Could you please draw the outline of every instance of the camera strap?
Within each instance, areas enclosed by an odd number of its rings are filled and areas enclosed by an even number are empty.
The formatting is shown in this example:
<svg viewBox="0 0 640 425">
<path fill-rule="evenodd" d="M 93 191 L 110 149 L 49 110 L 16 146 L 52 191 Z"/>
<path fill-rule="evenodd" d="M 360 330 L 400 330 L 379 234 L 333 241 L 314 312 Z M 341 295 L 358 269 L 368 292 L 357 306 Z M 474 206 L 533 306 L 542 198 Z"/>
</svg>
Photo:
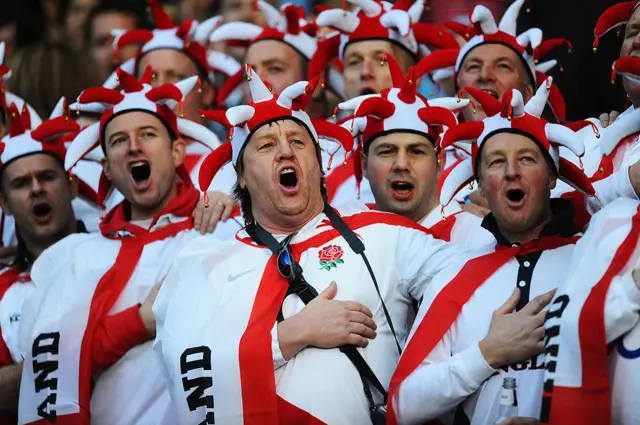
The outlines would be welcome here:
<svg viewBox="0 0 640 425">
<path fill-rule="evenodd" d="M 383 311 L 395 340 L 398 352 L 401 353 L 400 345 L 390 316 L 383 299 L 375 276 L 368 260 L 364 252 L 364 244 L 355 234 L 333 208 L 325 203 L 324 212 L 333 226 L 348 243 L 351 249 L 362 257 L 369 272 L 382 305 Z M 339 348 L 348 358 L 357 369 L 361 377 L 365 394 L 372 410 L 375 406 L 369 383 L 381 393 L 386 405 L 387 399 L 387 392 L 357 348 L 352 345 L 346 345 Z M 274 255 L 278 256 L 294 234 L 287 237 L 279 244 L 274 236 L 268 232 L 257 223 L 251 223 L 246 230 L 253 241 L 260 245 L 267 246 Z M 304 280 L 301 266 L 292 259 L 292 266 L 296 266 L 296 278 L 289 282 L 288 294 L 294 293 L 299 296 L 305 305 L 312 301 L 318 294 L 316 290 Z M 281 310 L 277 321 L 283 321 Z"/>
</svg>

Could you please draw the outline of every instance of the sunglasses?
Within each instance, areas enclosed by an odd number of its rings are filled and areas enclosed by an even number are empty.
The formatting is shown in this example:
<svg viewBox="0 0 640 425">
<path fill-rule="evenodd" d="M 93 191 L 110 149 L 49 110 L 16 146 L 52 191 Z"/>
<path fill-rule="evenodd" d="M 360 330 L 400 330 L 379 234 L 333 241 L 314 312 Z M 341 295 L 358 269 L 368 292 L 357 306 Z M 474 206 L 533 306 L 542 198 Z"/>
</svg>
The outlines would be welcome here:
<svg viewBox="0 0 640 425">
<path fill-rule="evenodd" d="M 297 265 L 295 259 L 291 250 L 290 243 L 293 235 L 289 235 L 282 243 L 280 247 L 280 251 L 277 258 L 278 271 L 287 281 L 292 282 L 296 279 L 296 267 Z"/>
</svg>

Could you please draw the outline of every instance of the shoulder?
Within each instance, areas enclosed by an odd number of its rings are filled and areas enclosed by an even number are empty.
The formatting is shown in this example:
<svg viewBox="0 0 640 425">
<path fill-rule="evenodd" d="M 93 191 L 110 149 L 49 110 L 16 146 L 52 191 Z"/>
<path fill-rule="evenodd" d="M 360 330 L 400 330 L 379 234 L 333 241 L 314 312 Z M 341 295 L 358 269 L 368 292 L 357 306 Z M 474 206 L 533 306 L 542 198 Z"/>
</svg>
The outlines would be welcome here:
<svg viewBox="0 0 640 425">
<path fill-rule="evenodd" d="M 198 232 L 194 230 L 189 234 L 190 238 L 182 247 L 176 257 L 176 262 L 184 262 L 194 258 L 199 258 L 230 251 L 236 251 L 246 244 L 241 243 L 235 239 L 221 239 L 211 234 L 202 235 Z"/>
<path fill-rule="evenodd" d="M 431 234 L 431 232 L 421 225 L 412 220 L 394 213 L 383 212 L 374 210 L 370 210 L 363 205 L 360 209 L 350 206 L 346 207 L 342 207 L 337 210 L 341 216 L 352 229 L 370 226 L 375 226 L 395 228 L 406 228 L 425 233 Z"/>
</svg>

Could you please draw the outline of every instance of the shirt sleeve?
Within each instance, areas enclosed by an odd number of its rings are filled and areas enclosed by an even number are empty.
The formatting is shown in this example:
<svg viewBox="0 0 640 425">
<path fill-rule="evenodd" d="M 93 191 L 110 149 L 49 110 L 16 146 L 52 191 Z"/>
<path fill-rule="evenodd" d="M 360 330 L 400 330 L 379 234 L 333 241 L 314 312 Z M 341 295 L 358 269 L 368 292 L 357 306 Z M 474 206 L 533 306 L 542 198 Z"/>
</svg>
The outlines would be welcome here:
<svg viewBox="0 0 640 425">
<path fill-rule="evenodd" d="M 629 176 L 629 170 L 630 166 L 624 166 L 609 176 L 603 179 L 593 183 L 597 198 L 587 198 L 587 208 L 591 214 L 595 213 L 603 206 L 608 204 L 614 200 L 620 198 L 627 198 L 637 200 L 639 199 L 634 189 Z"/>
<path fill-rule="evenodd" d="M 416 300 L 421 300 L 423 293 L 430 283 L 434 276 L 448 266 L 460 261 L 460 257 L 469 257 L 470 251 L 456 244 L 436 239 L 428 231 L 412 228 L 400 227 L 395 250 L 396 260 L 396 272 L 397 280 L 404 293 Z"/>
<path fill-rule="evenodd" d="M 274 365 L 274 370 L 278 369 L 286 364 L 287 360 L 283 356 L 280 347 L 278 337 L 278 323 L 277 321 L 271 331 L 272 341 L 272 353 Z"/>
<path fill-rule="evenodd" d="M 98 373 L 107 367 L 116 362 L 130 349 L 142 343 L 152 339 L 152 335 L 149 334 L 142 321 L 139 310 L 139 305 L 135 305 L 125 310 L 113 315 L 107 316 L 98 326 L 93 337 L 92 344 L 92 373 Z"/>
<path fill-rule="evenodd" d="M 617 277 L 612 283 L 607 293 L 605 301 L 605 324 L 607 344 L 615 340 L 636 326 L 640 319 L 640 290 L 635 282 L 631 273 Z"/>
<path fill-rule="evenodd" d="M 486 361 L 481 352 L 477 342 L 457 353 L 452 354 L 452 349 L 456 336 L 452 326 L 429 354 L 413 372 L 399 386 L 397 396 L 393 400 L 398 422 L 404 424 L 419 424 L 436 419 L 448 413 L 469 396 L 478 390 L 482 384 L 496 372 Z M 422 321 L 437 292 L 431 287 L 426 294 L 413 326 L 408 343 L 413 339 L 416 330 Z"/>
</svg>

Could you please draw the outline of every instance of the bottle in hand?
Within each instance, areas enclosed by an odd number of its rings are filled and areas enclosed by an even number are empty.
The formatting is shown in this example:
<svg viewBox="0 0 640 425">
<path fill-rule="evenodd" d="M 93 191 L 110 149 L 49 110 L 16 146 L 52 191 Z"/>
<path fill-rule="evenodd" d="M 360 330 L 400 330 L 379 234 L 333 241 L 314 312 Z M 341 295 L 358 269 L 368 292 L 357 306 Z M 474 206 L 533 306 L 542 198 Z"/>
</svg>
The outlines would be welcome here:
<svg viewBox="0 0 640 425">
<path fill-rule="evenodd" d="M 518 411 L 516 391 L 516 379 L 512 377 L 505 377 L 501 389 L 500 401 L 499 418 L 496 423 L 499 423 L 509 418 L 518 417 Z"/>
</svg>

